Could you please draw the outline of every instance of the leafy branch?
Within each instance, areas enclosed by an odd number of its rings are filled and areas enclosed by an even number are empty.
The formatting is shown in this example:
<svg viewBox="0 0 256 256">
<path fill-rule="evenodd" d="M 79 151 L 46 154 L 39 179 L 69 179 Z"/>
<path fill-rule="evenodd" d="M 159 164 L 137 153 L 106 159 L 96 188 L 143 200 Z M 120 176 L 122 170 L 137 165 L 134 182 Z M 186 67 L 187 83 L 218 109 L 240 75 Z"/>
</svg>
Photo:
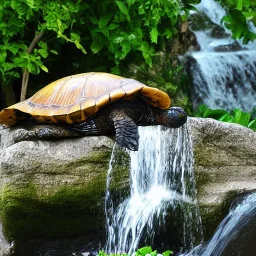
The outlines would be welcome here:
<svg viewBox="0 0 256 256">
<path fill-rule="evenodd" d="M 164 1 L 156 0 L 109 0 L 103 1 L 97 0 L 88 2 L 67 0 L 52 0 L 48 1 L 40 0 L 8 0 L 0 2 L 0 74 L 1 86 L 11 86 L 13 82 L 21 77 L 23 72 L 22 92 L 21 99 L 26 97 L 29 74 L 38 75 L 41 71 L 48 72 L 46 61 L 58 61 L 64 44 L 72 44 L 83 54 L 90 54 L 89 61 L 92 55 L 103 57 L 112 65 L 108 68 L 118 74 L 118 65 L 128 58 L 142 59 L 148 66 L 152 66 L 152 59 L 160 44 L 165 40 L 171 39 L 177 32 L 176 26 L 180 19 L 184 18 L 186 8 L 190 6 L 185 2 L 195 3 L 199 0 L 184 0 L 184 4 L 178 0 L 168 0 Z M 51 40 L 46 39 L 51 35 Z M 41 37 L 42 30 L 44 38 Z M 85 58 L 81 55 L 80 59 Z"/>
<path fill-rule="evenodd" d="M 227 14 L 222 20 L 224 24 L 232 33 L 232 35 L 234 39 L 238 39 L 243 38 L 243 43 L 247 43 L 256 39 L 256 35 L 254 31 L 251 29 L 251 25 L 249 24 L 254 24 L 252 25 L 256 26 L 256 1 L 254 0 L 217 0 L 222 6 L 226 8 L 227 12 Z"/>
</svg>

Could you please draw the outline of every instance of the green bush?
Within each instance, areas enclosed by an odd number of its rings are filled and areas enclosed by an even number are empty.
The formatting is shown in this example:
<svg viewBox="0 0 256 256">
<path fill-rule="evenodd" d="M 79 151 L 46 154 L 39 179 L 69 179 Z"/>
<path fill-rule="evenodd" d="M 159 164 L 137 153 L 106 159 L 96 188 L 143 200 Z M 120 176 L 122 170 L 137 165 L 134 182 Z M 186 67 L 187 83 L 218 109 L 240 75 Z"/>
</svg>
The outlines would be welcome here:
<svg viewBox="0 0 256 256">
<path fill-rule="evenodd" d="M 96 0 L 89 1 L 55 0 L 8 0 L 0 2 L 0 76 L 1 86 L 11 86 L 14 80 L 20 79 L 25 68 L 30 73 L 37 75 L 42 71 L 50 72 L 51 62 L 57 63 L 60 58 L 59 54 L 69 54 L 61 50 L 65 44 L 71 44 L 81 51 L 81 55 L 77 58 L 77 62 L 72 64 L 76 66 L 81 65 L 81 60 L 85 58 L 82 54 L 87 54 L 87 62 L 83 62 L 83 73 L 91 68 L 92 56 L 103 61 L 97 65 L 103 64 L 113 73 L 119 73 L 118 65 L 131 54 L 133 59 L 142 58 L 147 65 L 151 66 L 153 57 L 161 41 L 172 38 L 177 32 L 176 23 L 185 17 L 187 9 L 191 8 L 190 4 L 198 2 L 198 0 L 184 0 L 183 3 L 177 0 L 168 0 L 164 1 L 158 0 L 108 0 L 104 1 Z"/>
<path fill-rule="evenodd" d="M 255 26 L 256 24 L 256 1 L 254 0 L 216 0 L 227 10 L 227 14 L 222 20 L 226 28 L 230 29 L 232 33 L 234 39 L 238 39 L 242 38 L 243 39 L 243 43 L 247 43 L 256 39 L 256 35 L 255 33 L 251 31 L 250 26 L 249 27 L 248 22 L 252 22 Z"/>
</svg>

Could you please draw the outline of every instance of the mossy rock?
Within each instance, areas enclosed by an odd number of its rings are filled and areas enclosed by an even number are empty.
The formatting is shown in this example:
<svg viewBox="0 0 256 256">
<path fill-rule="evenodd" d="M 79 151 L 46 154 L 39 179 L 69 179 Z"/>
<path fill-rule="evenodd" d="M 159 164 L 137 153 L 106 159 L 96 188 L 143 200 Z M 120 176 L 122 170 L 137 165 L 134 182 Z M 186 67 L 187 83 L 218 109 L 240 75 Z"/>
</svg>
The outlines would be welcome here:
<svg viewBox="0 0 256 256">
<path fill-rule="evenodd" d="M 0 212 L 5 236 L 8 241 L 14 241 L 14 244 L 20 244 L 20 241 L 27 241 L 37 239 L 56 239 L 82 236 L 88 237 L 87 242 L 91 242 L 92 239 L 104 241 L 105 231 L 105 225 L 104 202 L 106 187 L 106 180 L 113 143 L 111 139 L 107 137 L 83 137 L 85 138 L 63 140 L 59 141 L 25 141 L 10 146 L 0 151 L 1 189 Z M 129 168 L 121 161 L 115 163 L 115 172 L 118 177 L 112 185 L 112 190 L 117 191 L 120 186 L 124 187 L 128 176 Z"/>
</svg>

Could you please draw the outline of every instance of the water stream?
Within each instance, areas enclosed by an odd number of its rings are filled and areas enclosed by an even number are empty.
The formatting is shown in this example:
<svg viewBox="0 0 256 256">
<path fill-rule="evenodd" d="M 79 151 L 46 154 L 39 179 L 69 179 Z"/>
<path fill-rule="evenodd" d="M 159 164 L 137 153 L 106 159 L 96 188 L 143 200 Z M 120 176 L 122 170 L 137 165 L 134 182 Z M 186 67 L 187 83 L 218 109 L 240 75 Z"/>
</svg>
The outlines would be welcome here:
<svg viewBox="0 0 256 256">
<path fill-rule="evenodd" d="M 170 215 L 173 215 L 173 222 L 178 221 L 180 226 L 175 231 L 175 235 L 179 237 L 183 248 L 193 248 L 197 242 L 202 240 L 202 230 L 200 216 L 196 199 L 196 195 L 193 168 L 193 159 L 191 143 L 186 126 L 179 129 L 170 129 L 160 126 L 153 127 L 139 127 L 140 141 L 139 152 L 128 152 L 130 157 L 130 192 L 128 197 L 121 201 L 119 205 L 115 207 L 113 201 L 109 188 L 112 181 L 112 172 L 115 161 L 116 147 L 113 151 L 108 175 L 107 184 L 106 206 L 107 228 L 108 231 L 105 251 L 115 253 L 133 253 L 139 246 L 154 245 L 154 239 L 156 234 L 163 230 L 167 233 L 169 224 L 164 220 Z"/>
<path fill-rule="evenodd" d="M 246 256 L 250 256 L 255 255 L 256 246 L 255 242 L 256 228 L 256 193 L 253 193 L 244 198 L 237 206 L 233 208 L 221 223 L 212 238 L 208 243 L 201 245 L 197 247 L 189 253 L 182 256 L 229 256 L 233 255 Z"/>
<path fill-rule="evenodd" d="M 193 25 L 192 28 L 195 34 L 200 47 L 200 51 L 186 54 L 189 60 L 189 72 L 193 81 L 193 87 L 192 91 L 193 105 L 195 109 L 203 103 L 212 108 L 222 108 L 227 110 L 231 110 L 235 108 L 240 108 L 246 111 L 251 111 L 256 101 L 256 43 L 251 43 L 244 45 L 239 41 L 233 40 L 230 33 L 221 24 L 221 20 L 225 14 L 224 9 L 216 2 L 212 0 L 201 0 L 200 4 L 196 6 L 200 14 L 200 21 L 197 25 Z M 195 12 L 191 14 L 192 24 L 199 17 Z"/>
<path fill-rule="evenodd" d="M 0 221 L 0 255 L 2 256 L 9 255 L 9 254 L 11 250 L 13 245 L 8 243 L 5 238 L 3 232 L 2 228 L 2 224 Z"/>
</svg>

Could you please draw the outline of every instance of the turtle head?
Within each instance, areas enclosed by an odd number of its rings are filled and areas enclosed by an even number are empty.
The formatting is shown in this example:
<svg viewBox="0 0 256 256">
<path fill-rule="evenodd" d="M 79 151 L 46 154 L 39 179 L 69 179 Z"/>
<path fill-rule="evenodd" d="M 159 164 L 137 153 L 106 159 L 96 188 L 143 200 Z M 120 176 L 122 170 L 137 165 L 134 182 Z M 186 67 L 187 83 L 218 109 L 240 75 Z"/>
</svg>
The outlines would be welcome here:
<svg viewBox="0 0 256 256">
<path fill-rule="evenodd" d="M 183 108 L 177 107 L 172 107 L 167 110 L 163 111 L 158 117 L 157 119 L 159 123 L 159 124 L 172 128 L 177 128 L 182 126 L 187 120 L 187 115 Z"/>
</svg>

